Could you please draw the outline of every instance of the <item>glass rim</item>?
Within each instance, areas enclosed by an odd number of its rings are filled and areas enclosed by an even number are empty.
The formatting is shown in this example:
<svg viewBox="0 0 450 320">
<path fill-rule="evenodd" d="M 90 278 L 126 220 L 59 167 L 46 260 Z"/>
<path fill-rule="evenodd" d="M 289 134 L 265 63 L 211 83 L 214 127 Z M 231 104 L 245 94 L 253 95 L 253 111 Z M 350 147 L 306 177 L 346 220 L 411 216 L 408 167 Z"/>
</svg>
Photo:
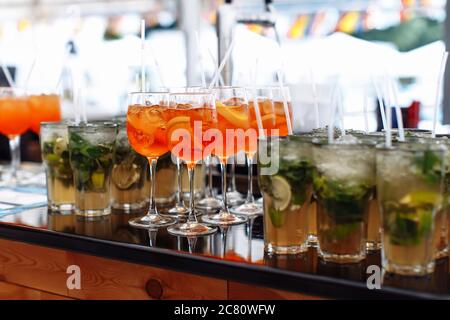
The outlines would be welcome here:
<svg viewBox="0 0 450 320">
<path fill-rule="evenodd" d="M 40 126 L 43 127 L 63 127 L 63 126 L 67 127 L 71 124 L 74 123 L 68 120 L 62 120 L 60 121 L 53 121 L 55 122 L 50 121 L 46 121 L 40 122 Z"/>
<path fill-rule="evenodd" d="M 131 91 L 133 92 L 129 92 L 128 95 L 165 95 L 171 93 L 168 91 Z"/>
<path fill-rule="evenodd" d="M 73 123 L 69 125 L 68 126 L 69 129 L 86 129 L 105 128 L 117 128 L 118 124 L 112 121 L 108 121 L 96 120 L 98 121 L 93 121 L 86 123 L 83 122 L 78 124 Z"/>
<path fill-rule="evenodd" d="M 448 149 L 444 144 L 440 143 L 426 143 L 422 141 L 407 141 L 403 142 L 393 141 L 391 147 L 386 147 L 385 142 L 377 144 L 376 147 L 377 151 L 396 152 L 405 152 L 410 153 L 423 152 L 428 150 L 435 151 L 446 152 Z"/>
<path fill-rule="evenodd" d="M 315 146 L 326 148 L 330 148 L 336 149 L 338 148 L 353 149 L 365 147 L 376 147 L 377 143 L 376 141 L 369 141 L 360 139 L 359 138 L 357 143 L 348 143 L 350 144 L 342 143 L 329 143 L 328 138 L 322 137 L 317 137 L 313 139 L 312 140 L 312 144 Z"/>
</svg>

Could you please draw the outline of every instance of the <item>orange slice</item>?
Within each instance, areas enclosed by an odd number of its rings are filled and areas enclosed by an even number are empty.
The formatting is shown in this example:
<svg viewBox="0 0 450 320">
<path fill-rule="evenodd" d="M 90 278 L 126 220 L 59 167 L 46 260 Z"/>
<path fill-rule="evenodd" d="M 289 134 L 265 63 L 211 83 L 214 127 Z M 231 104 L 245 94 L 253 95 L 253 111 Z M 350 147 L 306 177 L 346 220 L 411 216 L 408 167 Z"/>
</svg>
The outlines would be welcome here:
<svg viewBox="0 0 450 320">
<path fill-rule="evenodd" d="M 273 114 L 267 114 L 261 117 L 261 118 L 263 129 L 271 128 L 274 127 L 274 126 L 276 122 L 276 116 Z M 258 128 L 258 124 L 256 119 L 255 121 L 252 122 L 252 127 L 254 128 Z"/>
<path fill-rule="evenodd" d="M 225 106 L 219 105 L 221 106 L 217 106 L 216 105 L 218 114 L 224 118 L 231 124 L 235 127 L 245 129 L 249 127 L 248 115 L 241 111 L 242 109 L 239 107 Z"/>
</svg>

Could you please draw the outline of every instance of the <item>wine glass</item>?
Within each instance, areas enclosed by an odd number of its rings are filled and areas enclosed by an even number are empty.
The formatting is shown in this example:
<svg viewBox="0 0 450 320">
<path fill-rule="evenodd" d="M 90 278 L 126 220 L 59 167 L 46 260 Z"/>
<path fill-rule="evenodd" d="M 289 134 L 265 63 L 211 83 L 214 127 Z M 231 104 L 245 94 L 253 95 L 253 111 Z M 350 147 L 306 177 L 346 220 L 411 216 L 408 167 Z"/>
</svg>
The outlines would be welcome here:
<svg viewBox="0 0 450 320">
<path fill-rule="evenodd" d="M 217 128 L 221 135 L 221 141 L 216 141 L 216 147 L 213 152 L 219 159 L 221 169 L 222 183 L 222 208 L 220 212 L 215 214 L 208 214 L 202 218 L 203 221 L 214 225 L 227 226 L 245 223 L 248 219 L 244 216 L 230 213 L 228 209 L 226 174 L 226 166 L 228 158 L 237 154 L 245 149 L 245 141 L 248 139 L 247 134 L 252 132 L 245 131 L 250 128 L 248 108 L 248 105 L 244 88 L 236 87 L 219 87 L 212 89 L 216 99 L 218 119 Z M 253 139 L 256 141 L 256 134 Z"/>
<path fill-rule="evenodd" d="M 29 129 L 31 120 L 29 102 L 24 90 L 18 88 L 4 87 L 0 87 L 0 133 L 4 134 L 9 139 L 9 143 L 11 155 L 11 168 L 9 178 L 5 179 L 3 182 L 11 186 L 18 184 L 18 170 L 20 166 L 20 135 L 24 133 Z"/>
<path fill-rule="evenodd" d="M 214 97 L 210 92 L 204 92 L 191 92 L 171 93 L 169 96 L 168 106 L 165 111 L 166 124 L 166 134 L 167 144 L 173 156 L 183 160 L 186 164 L 188 172 L 189 182 L 189 213 L 187 221 L 169 227 L 168 232 L 173 235 L 178 236 L 182 236 L 190 238 L 198 236 L 205 236 L 216 232 L 217 228 L 212 227 L 197 221 L 194 205 L 194 172 L 196 164 L 206 158 L 209 154 L 207 151 L 208 142 L 204 138 L 205 132 L 210 129 L 216 127 L 217 119 Z"/>
<path fill-rule="evenodd" d="M 138 217 L 130 220 L 129 224 L 134 227 L 152 229 L 163 227 L 173 224 L 177 221 L 170 217 L 164 217 L 159 214 L 156 207 L 155 196 L 156 166 L 158 158 L 168 151 L 165 134 L 166 122 L 163 113 L 167 104 L 168 92 L 138 92 L 129 94 L 129 104 L 127 116 L 127 133 L 130 144 L 136 152 L 148 158 L 150 170 L 151 189 L 149 207 L 147 214 L 142 217 Z"/>
</svg>

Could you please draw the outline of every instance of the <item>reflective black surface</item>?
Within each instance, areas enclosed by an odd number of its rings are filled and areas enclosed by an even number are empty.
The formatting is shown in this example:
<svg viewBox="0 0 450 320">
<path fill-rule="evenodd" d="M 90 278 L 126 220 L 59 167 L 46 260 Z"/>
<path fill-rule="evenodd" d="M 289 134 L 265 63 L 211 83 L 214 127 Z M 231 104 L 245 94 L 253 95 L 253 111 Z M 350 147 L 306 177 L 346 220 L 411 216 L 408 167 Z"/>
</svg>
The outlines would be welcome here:
<svg viewBox="0 0 450 320">
<path fill-rule="evenodd" d="M 381 261 L 380 252 L 370 254 L 363 262 L 352 264 L 338 264 L 325 262 L 317 257 L 317 251 L 311 248 L 306 254 L 278 256 L 269 256 L 264 254 L 263 245 L 262 217 L 257 218 L 254 225 L 250 251 L 246 225 L 233 226 L 226 231 L 211 236 L 189 239 L 169 235 L 164 227 L 157 232 L 155 248 L 150 248 L 149 234 L 147 230 L 131 228 L 127 220 L 143 214 L 143 212 L 125 213 L 116 211 L 107 216 L 96 218 L 85 218 L 73 215 L 48 214 L 47 208 L 43 207 L 2 217 L 0 221 L 0 237 L 11 238 L 34 243 L 90 253 L 112 258 L 118 258 L 151 265 L 152 252 L 158 255 L 156 264 L 181 271 L 193 272 L 233 280 L 242 280 L 256 285 L 276 287 L 301 292 L 307 292 L 336 297 L 391 297 L 390 294 L 400 297 L 426 297 L 449 298 L 450 293 L 448 257 L 438 260 L 434 274 L 424 277 L 403 277 L 386 274 L 383 279 L 382 290 L 368 290 L 366 284 L 369 275 L 366 268 L 371 265 L 380 266 Z M 77 241 L 69 241 L 75 234 Z M 177 259 L 185 261 L 180 265 Z"/>
</svg>

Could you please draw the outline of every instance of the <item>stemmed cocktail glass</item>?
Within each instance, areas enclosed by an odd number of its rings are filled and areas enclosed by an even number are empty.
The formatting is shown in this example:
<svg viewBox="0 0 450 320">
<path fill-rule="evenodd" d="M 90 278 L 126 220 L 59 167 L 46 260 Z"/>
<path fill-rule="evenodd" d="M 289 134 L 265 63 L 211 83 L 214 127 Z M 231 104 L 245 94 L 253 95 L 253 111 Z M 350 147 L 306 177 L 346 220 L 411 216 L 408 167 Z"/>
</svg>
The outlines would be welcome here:
<svg viewBox="0 0 450 320">
<path fill-rule="evenodd" d="M 170 217 L 164 217 L 159 214 L 156 207 L 155 198 L 156 165 L 159 157 L 168 152 L 165 130 L 167 124 L 165 120 L 164 113 L 167 107 L 168 93 L 164 92 L 139 92 L 135 93 L 131 93 L 129 97 L 130 98 L 127 116 L 127 131 L 130 144 L 136 152 L 148 158 L 150 166 L 151 192 L 150 197 L 149 210 L 145 216 L 136 218 L 130 220 L 129 224 L 134 227 L 155 229 L 173 224 L 177 221 Z"/>
<path fill-rule="evenodd" d="M 11 168 L 10 177 L 7 181 L 8 185 L 14 185 L 18 183 L 18 178 L 17 174 L 20 164 L 20 135 L 26 132 L 30 126 L 30 112 L 29 103 L 24 91 L 20 89 L 16 88 L 2 87 L 4 88 L 0 88 L 0 133 L 1 133 L 8 137 L 11 155 Z"/>
<path fill-rule="evenodd" d="M 247 222 L 247 217 L 230 213 L 228 209 L 226 175 L 226 166 L 228 158 L 237 154 L 245 149 L 245 141 L 249 132 L 246 131 L 249 127 L 248 105 L 245 93 L 245 89 L 237 87 L 219 87 L 213 89 L 216 99 L 218 119 L 217 128 L 221 138 L 215 141 L 216 143 L 214 150 L 214 154 L 219 158 L 221 168 L 222 182 L 222 209 L 219 213 L 213 214 L 209 214 L 203 217 L 203 221 L 214 225 L 225 226 L 230 226 Z"/>
<path fill-rule="evenodd" d="M 166 139 L 168 147 L 174 156 L 182 160 L 186 163 L 188 172 L 190 192 L 189 195 L 189 214 L 186 222 L 177 224 L 169 227 L 168 232 L 173 235 L 177 236 L 192 237 L 209 235 L 217 231 L 217 229 L 197 221 L 196 215 L 194 209 L 194 170 L 197 163 L 203 160 L 210 154 L 208 146 L 209 142 L 204 137 L 206 131 L 214 128 L 217 124 L 217 118 L 214 97 L 211 93 L 203 92 L 183 92 L 181 93 L 171 93 L 169 96 L 168 107 L 164 110 L 164 114 L 166 121 Z"/>
</svg>

